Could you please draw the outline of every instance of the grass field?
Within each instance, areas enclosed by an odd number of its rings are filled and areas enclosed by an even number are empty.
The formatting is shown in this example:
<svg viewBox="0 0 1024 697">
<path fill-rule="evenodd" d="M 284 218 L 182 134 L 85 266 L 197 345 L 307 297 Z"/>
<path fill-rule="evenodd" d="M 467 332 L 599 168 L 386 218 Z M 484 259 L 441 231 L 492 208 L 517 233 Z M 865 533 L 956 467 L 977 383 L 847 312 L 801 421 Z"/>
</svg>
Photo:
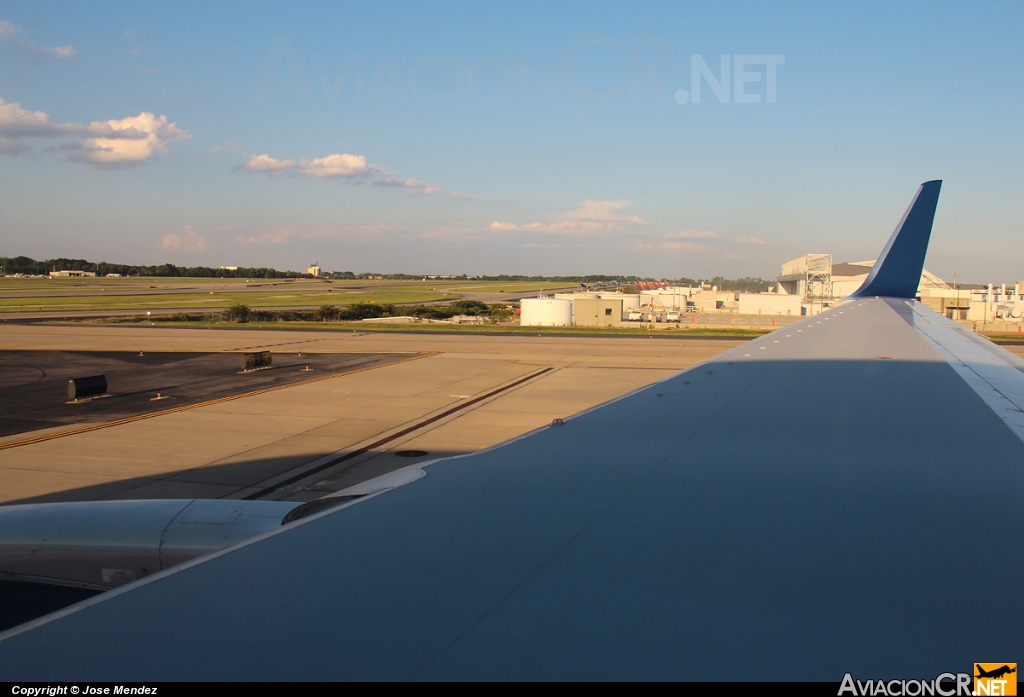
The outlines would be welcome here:
<svg viewBox="0 0 1024 697">
<path fill-rule="evenodd" d="M 384 289 L 403 288 L 450 289 L 468 292 L 511 292 L 535 290 L 548 290 L 567 287 L 567 283 L 515 281 L 443 280 L 439 279 L 417 280 L 382 280 L 250 279 L 186 277 L 55 278 L 20 278 L 6 277 L 0 279 L 0 294 L 7 292 L 60 290 L 65 291 L 94 291 L 104 288 L 112 290 L 176 288 L 180 287 L 222 285 L 228 287 L 268 287 L 297 286 L 370 287 Z"/>
<path fill-rule="evenodd" d="M 324 305 L 342 306 L 359 303 L 402 304 L 451 301 L 481 294 L 495 295 L 491 302 L 500 300 L 500 295 L 562 288 L 566 284 L 517 282 L 453 281 L 322 281 L 309 279 L 247 282 L 243 279 L 157 279 L 153 278 L 39 279 L 0 278 L 0 312 L 124 311 L 139 310 L 212 310 L 240 303 L 256 308 L 314 308 Z"/>
<path fill-rule="evenodd" d="M 215 284 L 236 284 L 247 285 L 246 279 L 196 278 L 174 278 L 130 277 L 112 278 L 108 277 L 98 278 L 20 278 L 6 277 L 0 279 L 0 293 L 24 291 L 69 291 L 76 290 L 95 291 L 101 288 L 126 290 L 145 289 L 152 287 L 183 285 L 203 286 Z M 284 284 L 297 282 L 290 279 L 250 281 L 249 284 Z"/>
<path fill-rule="evenodd" d="M 155 310 L 182 309 L 201 310 L 222 308 L 240 303 L 256 308 L 315 307 L 330 304 L 338 306 L 358 303 L 399 304 L 445 300 L 446 296 L 439 292 L 384 290 L 377 292 L 319 292 L 288 289 L 280 292 L 239 292 L 179 293 L 167 295 L 131 295 L 113 292 L 108 296 L 6 298 L 0 297 L 0 312 L 103 310 Z"/>
</svg>

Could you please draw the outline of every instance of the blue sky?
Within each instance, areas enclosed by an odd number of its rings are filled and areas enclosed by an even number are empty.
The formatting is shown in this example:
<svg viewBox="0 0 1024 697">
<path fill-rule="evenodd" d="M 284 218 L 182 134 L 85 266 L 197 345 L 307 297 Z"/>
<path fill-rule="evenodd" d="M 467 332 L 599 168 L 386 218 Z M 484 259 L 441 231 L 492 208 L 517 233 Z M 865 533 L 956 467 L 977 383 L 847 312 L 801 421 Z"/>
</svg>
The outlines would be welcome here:
<svg viewBox="0 0 1024 697">
<path fill-rule="evenodd" d="M 999 282 L 1024 278 L 1020 240 L 1024 220 L 1023 57 L 1017 46 L 1024 15 L 1022 3 L 698 3 L 396 3 L 196 4 L 170 10 L 159 5 L 22 3 L 0 6 L 0 255 L 73 256 L 118 262 L 301 267 L 315 260 L 327 269 L 419 273 L 635 274 L 657 276 L 778 275 L 781 262 L 807 252 L 831 252 L 837 261 L 874 258 L 922 180 L 945 180 L 927 266 L 942 277 Z M 694 68 L 702 91 L 699 104 L 692 97 Z"/>
</svg>

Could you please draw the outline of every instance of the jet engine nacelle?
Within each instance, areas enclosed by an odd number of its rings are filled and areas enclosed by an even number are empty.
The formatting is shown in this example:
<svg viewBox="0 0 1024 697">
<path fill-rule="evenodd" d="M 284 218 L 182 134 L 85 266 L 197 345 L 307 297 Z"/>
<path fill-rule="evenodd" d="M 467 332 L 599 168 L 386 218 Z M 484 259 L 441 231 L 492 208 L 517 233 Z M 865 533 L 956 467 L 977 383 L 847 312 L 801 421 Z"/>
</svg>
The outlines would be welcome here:
<svg viewBox="0 0 1024 697">
<path fill-rule="evenodd" d="M 280 526 L 285 516 L 302 504 L 291 502 L 185 499 L 161 500 L 108 501 L 18 505 L 0 507 L 0 578 L 32 582 L 53 583 L 100 589 L 109 589 L 227 547 Z"/>
</svg>

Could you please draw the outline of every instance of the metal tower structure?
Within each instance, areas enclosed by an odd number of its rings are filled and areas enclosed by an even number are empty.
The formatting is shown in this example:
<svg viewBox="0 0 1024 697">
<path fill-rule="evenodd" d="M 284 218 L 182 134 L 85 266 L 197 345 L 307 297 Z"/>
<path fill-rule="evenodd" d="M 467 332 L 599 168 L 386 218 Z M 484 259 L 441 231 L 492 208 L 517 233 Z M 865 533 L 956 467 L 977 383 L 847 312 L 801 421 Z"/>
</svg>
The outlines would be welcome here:
<svg viewBox="0 0 1024 697">
<path fill-rule="evenodd" d="M 833 299 L 832 266 L 832 254 L 808 254 L 806 258 L 806 270 L 805 293 L 806 301 L 811 304 L 829 302 Z"/>
</svg>

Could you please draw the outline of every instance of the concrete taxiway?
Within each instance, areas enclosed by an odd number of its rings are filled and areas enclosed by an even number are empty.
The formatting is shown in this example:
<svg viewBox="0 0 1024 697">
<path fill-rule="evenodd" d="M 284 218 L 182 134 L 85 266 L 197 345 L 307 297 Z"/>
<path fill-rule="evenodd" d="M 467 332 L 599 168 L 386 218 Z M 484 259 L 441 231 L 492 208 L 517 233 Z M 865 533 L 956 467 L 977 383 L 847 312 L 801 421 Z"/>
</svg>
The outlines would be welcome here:
<svg viewBox="0 0 1024 697">
<path fill-rule="evenodd" d="M 289 370 L 300 371 L 307 365 L 297 357 L 315 355 L 314 372 L 250 394 L 241 377 L 233 394 L 134 418 L 105 421 L 82 404 L 82 420 L 0 438 L 0 499 L 1 503 L 144 498 L 255 498 L 308 501 L 410 464 L 483 449 L 633 391 L 744 342 L 740 339 L 663 339 L 598 337 L 439 335 L 282 330 L 176 329 L 159 327 L 6 325 L 0 339 L 0 350 L 21 352 L 70 351 L 87 363 L 90 355 L 182 352 L 209 355 L 267 349 L 287 359 Z M 645 434 L 625 431 L 611 435 L 643 445 Z M 96 405 L 115 403 L 117 395 Z"/>
</svg>

